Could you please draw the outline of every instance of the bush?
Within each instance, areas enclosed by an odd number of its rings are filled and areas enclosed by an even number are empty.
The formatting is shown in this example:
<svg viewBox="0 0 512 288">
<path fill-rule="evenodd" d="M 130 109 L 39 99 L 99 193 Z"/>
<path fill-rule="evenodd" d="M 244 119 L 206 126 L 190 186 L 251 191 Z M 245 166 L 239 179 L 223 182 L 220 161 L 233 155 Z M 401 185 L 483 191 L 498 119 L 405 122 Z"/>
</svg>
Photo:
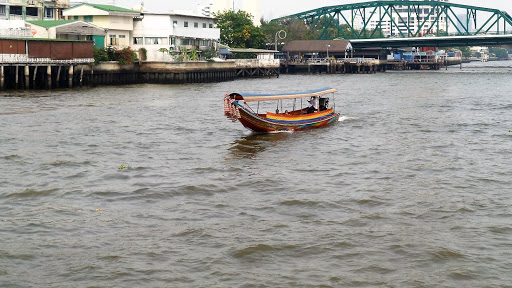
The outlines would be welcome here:
<svg viewBox="0 0 512 288">
<path fill-rule="evenodd" d="M 140 48 L 139 50 L 141 58 L 142 62 L 143 61 L 147 60 L 147 49 L 145 48 Z"/>
<path fill-rule="evenodd" d="M 214 49 L 207 49 L 209 50 L 202 51 L 201 54 L 202 58 L 203 58 L 208 61 L 212 61 L 213 58 L 217 57 L 217 51 Z"/>
<path fill-rule="evenodd" d="M 112 47 L 108 47 L 104 48 L 94 48 L 94 61 L 96 65 L 104 61 L 116 61 L 122 64 L 130 64 L 137 60 L 137 54 L 129 47 L 119 50 Z"/>
</svg>

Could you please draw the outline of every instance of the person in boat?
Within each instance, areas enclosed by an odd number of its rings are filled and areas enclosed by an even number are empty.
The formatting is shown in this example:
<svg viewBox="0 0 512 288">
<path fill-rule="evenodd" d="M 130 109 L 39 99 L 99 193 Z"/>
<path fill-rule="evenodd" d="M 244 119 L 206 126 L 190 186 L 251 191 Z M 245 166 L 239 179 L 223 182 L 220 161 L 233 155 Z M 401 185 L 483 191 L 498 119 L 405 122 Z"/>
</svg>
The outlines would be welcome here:
<svg viewBox="0 0 512 288">
<path fill-rule="evenodd" d="M 308 101 L 311 105 L 307 110 L 307 114 L 313 113 L 318 110 L 318 97 L 314 96 L 312 96 Z"/>
</svg>

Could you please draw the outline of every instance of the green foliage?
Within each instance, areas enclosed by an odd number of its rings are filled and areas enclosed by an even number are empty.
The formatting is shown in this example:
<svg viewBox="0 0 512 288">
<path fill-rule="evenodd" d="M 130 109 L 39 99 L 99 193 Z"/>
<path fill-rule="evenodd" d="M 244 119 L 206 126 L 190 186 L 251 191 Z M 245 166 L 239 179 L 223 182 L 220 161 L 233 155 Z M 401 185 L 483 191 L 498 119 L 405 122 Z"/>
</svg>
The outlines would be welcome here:
<svg viewBox="0 0 512 288">
<path fill-rule="evenodd" d="M 236 12 L 230 10 L 213 14 L 215 18 L 216 25 L 220 30 L 220 42 L 234 48 L 264 48 L 265 44 L 265 36 L 261 27 L 255 27 L 252 21 L 252 15 L 244 11 L 240 10 Z"/>
<path fill-rule="evenodd" d="M 120 170 L 126 169 L 130 169 L 132 167 L 130 165 L 126 165 L 122 164 L 117 168 Z"/>
<path fill-rule="evenodd" d="M 137 54 L 129 47 L 125 48 L 121 49 L 123 50 L 116 50 L 115 53 L 117 58 L 118 59 L 114 61 L 118 61 L 121 64 L 130 64 L 137 60 Z"/>
<path fill-rule="evenodd" d="M 104 61 L 116 61 L 122 64 L 130 64 L 137 60 L 137 54 L 129 47 L 119 50 L 112 47 L 107 47 L 105 48 L 94 48 L 94 62 L 96 65 Z"/>
<path fill-rule="evenodd" d="M 160 47 L 159 52 L 165 53 L 169 53 L 169 50 L 166 48 L 161 48 Z"/>
<path fill-rule="evenodd" d="M 233 56 L 234 59 L 255 59 L 257 55 L 254 53 L 234 53 Z"/>
<path fill-rule="evenodd" d="M 201 52 L 201 55 L 204 60 L 210 61 L 214 58 L 217 57 L 217 51 L 214 49 L 209 49 Z"/>
<path fill-rule="evenodd" d="M 140 60 L 144 61 L 147 60 L 147 49 L 145 48 L 140 48 L 139 51 L 142 59 Z"/>
<path fill-rule="evenodd" d="M 187 54 L 187 58 L 191 61 L 197 61 L 199 60 L 199 56 L 196 49 L 194 48 L 190 48 L 192 49 L 188 49 L 186 53 Z"/>
<path fill-rule="evenodd" d="M 107 50 L 107 48 L 102 48 L 94 47 L 94 61 L 95 65 L 98 65 L 100 62 L 109 61 L 109 56 Z"/>
<path fill-rule="evenodd" d="M 489 47 L 489 53 L 495 54 L 497 58 L 502 59 L 508 59 L 508 50 L 504 48 L 496 47 Z"/>
</svg>

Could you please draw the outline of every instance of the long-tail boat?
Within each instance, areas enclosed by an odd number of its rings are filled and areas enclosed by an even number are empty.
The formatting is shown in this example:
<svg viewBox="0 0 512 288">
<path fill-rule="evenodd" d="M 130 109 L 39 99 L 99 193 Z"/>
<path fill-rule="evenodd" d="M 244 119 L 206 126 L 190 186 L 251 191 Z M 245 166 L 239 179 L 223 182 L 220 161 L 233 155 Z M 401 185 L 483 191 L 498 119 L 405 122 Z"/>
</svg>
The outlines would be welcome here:
<svg viewBox="0 0 512 288">
<path fill-rule="evenodd" d="M 245 127 L 255 132 L 294 131 L 322 127 L 337 121 L 341 113 L 335 112 L 335 105 L 329 109 L 329 97 L 324 95 L 332 94 L 334 100 L 334 93 L 338 90 L 331 88 L 322 88 L 316 90 L 300 92 L 279 94 L 262 94 L 236 93 L 226 94 L 224 98 L 224 112 L 227 117 L 233 121 L 238 121 Z M 277 106 L 276 113 L 268 112 L 262 114 L 258 112 L 261 101 L 277 101 Z M 279 103 L 281 103 L 281 110 L 284 99 L 293 99 L 293 107 L 290 111 L 279 111 Z M 310 106 L 302 107 L 303 98 L 309 98 Z M 256 112 L 248 105 L 252 102 L 258 102 Z M 301 104 L 296 110 L 297 98 Z"/>
</svg>

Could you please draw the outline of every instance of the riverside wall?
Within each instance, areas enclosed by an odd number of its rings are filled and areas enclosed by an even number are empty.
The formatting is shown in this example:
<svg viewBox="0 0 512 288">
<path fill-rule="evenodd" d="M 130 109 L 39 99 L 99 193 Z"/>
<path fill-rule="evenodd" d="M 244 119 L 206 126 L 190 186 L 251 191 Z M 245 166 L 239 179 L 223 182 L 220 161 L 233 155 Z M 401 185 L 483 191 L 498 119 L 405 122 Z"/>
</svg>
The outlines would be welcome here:
<svg viewBox="0 0 512 288">
<path fill-rule="evenodd" d="M 0 63 L 0 89 L 5 90 L 30 89 L 45 89 L 68 88 L 102 85 L 116 85 L 150 83 L 168 84 L 201 83 L 231 81 L 237 77 L 235 61 L 214 62 L 198 61 L 193 62 L 139 62 L 123 65 L 116 62 L 103 62 L 98 65 L 91 63 L 75 63 L 71 62 L 63 63 L 28 63 L 18 62 Z"/>
</svg>

